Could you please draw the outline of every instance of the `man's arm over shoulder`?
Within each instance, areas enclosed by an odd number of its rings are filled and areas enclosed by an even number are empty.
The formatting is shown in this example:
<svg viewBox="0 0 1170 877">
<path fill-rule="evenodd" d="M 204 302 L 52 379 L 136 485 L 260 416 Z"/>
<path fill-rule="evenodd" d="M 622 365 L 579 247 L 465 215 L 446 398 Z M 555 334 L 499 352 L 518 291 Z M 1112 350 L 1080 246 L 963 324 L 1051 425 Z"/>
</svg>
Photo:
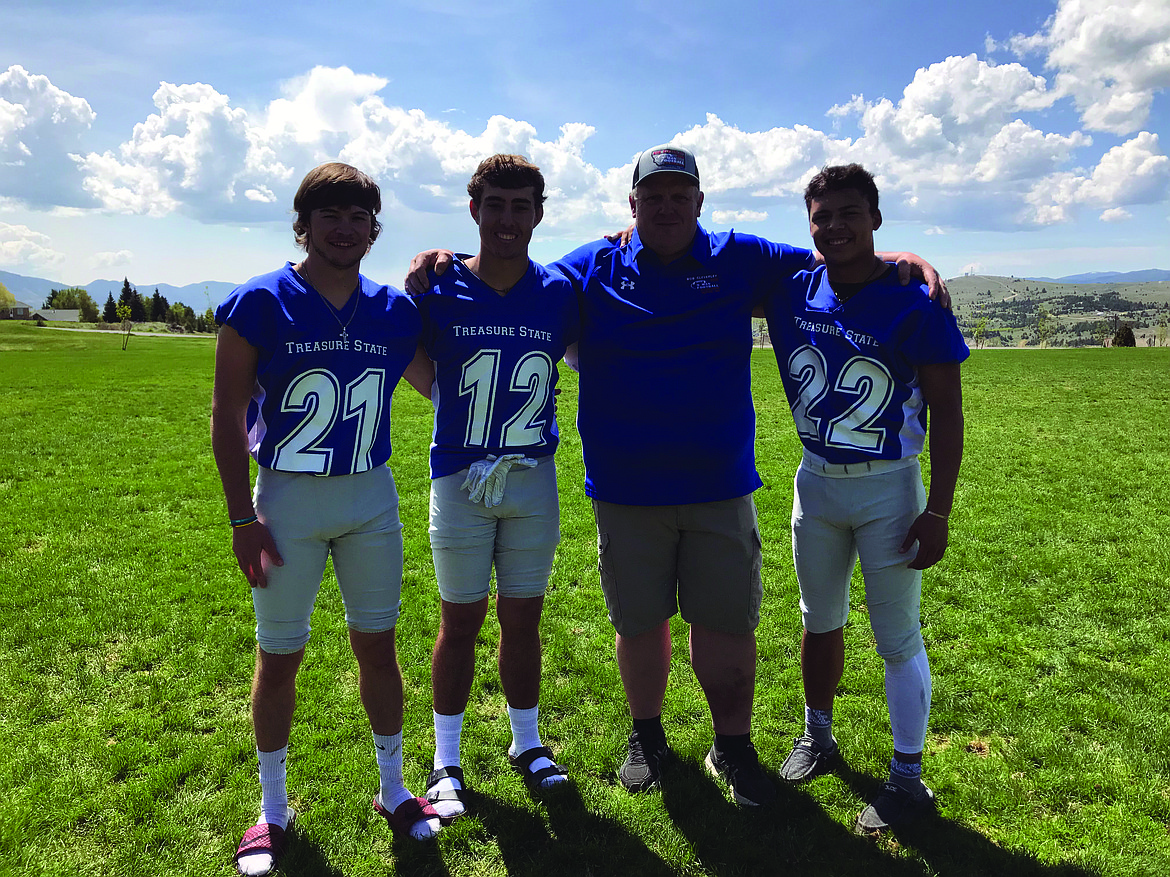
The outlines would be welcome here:
<svg viewBox="0 0 1170 877">
<path fill-rule="evenodd" d="M 571 282 L 576 292 L 580 294 L 588 283 L 599 258 L 619 248 L 615 243 L 603 238 L 577 248 L 547 265 L 548 269 L 564 276 Z"/>
<path fill-rule="evenodd" d="M 951 305 L 951 300 L 942 277 L 932 265 L 920 256 L 909 252 L 875 252 L 876 256 L 886 262 L 891 262 L 897 265 L 899 279 L 902 285 L 907 285 L 912 278 L 923 281 L 927 286 L 929 298 L 938 302 L 941 306 L 949 310 Z"/>
<path fill-rule="evenodd" d="M 772 241 L 752 235 L 738 233 L 731 231 L 720 245 L 720 249 L 734 247 L 738 258 L 748 260 L 745 265 L 753 271 L 758 289 L 757 299 L 754 303 L 752 317 L 765 317 L 764 306 L 766 298 L 774 293 L 785 282 L 800 272 L 813 269 L 819 260 L 819 254 L 814 251 Z"/>
</svg>

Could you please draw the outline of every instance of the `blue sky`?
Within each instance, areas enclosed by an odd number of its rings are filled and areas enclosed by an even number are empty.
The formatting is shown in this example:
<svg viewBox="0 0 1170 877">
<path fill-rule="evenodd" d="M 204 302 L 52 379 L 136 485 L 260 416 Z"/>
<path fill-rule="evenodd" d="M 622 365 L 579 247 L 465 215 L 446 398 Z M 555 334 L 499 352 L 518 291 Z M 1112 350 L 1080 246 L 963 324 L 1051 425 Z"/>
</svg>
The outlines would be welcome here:
<svg viewBox="0 0 1170 877">
<path fill-rule="evenodd" d="M 749 3 L 541 2 L 336 4 L 205 2 L 187 12 L 116 0 L 102 4 L 44 1 L 7 4 L 0 13 L 0 269 L 76 283 L 127 276 L 136 284 L 240 281 L 297 257 L 288 224 L 292 195 L 302 175 L 319 162 L 341 158 L 371 173 L 383 187 L 385 231 L 363 267 L 375 279 L 398 284 L 411 254 L 432 245 L 469 251 L 477 245 L 463 187 L 479 158 L 496 151 L 522 152 L 542 166 L 552 191 L 532 254 L 545 261 L 628 221 L 626 198 L 633 157 L 643 148 L 673 140 L 696 152 L 707 195 L 702 222 L 806 246 L 809 236 L 800 193 L 810 174 L 825 163 L 859 160 L 878 175 L 885 221 L 878 246 L 918 251 L 950 277 L 965 271 L 1038 276 L 1170 266 L 1170 1 L 1018 0 L 977 5 L 928 2 Z"/>
</svg>

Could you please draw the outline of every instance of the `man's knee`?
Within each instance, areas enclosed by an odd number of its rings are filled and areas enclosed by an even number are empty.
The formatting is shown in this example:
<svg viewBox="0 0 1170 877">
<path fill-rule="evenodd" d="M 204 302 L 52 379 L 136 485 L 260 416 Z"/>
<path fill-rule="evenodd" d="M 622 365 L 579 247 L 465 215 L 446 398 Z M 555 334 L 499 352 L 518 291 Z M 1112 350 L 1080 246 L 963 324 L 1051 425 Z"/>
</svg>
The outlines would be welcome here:
<svg viewBox="0 0 1170 877">
<path fill-rule="evenodd" d="M 532 635 L 538 632 L 544 600 L 543 595 L 534 597 L 499 597 L 497 601 L 497 615 L 501 628 L 501 632 L 506 636 Z"/>
<path fill-rule="evenodd" d="M 295 684 L 296 676 L 304 655 L 303 647 L 291 653 L 271 653 L 258 646 L 254 678 L 254 687 L 256 691 L 261 692 L 276 690 Z"/>
<path fill-rule="evenodd" d="M 912 631 L 908 631 L 899 636 L 886 635 L 877 637 L 877 652 L 887 664 L 902 664 L 913 658 L 919 653 L 924 651 L 924 641 L 922 637 L 920 628 L 916 628 Z"/>
<path fill-rule="evenodd" d="M 368 672 L 389 669 L 397 670 L 396 641 L 396 627 L 376 632 L 366 632 L 350 629 L 349 636 L 351 647 L 360 670 Z"/>
<path fill-rule="evenodd" d="M 469 640 L 474 641 L 483 625 L 487 613 L 489 598 L 485 597 L 472 603 L 459 603 L 441 600 L 440 639 L 463 641 Z"/>
</svg>

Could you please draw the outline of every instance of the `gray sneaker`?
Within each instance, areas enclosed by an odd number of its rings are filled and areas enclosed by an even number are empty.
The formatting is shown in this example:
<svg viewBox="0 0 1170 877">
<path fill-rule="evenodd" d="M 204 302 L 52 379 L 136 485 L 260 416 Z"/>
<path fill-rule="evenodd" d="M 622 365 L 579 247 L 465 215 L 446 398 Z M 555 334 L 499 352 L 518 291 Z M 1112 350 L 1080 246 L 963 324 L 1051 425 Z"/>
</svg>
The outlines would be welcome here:
<svg viewBox="0 0 1170 877">
<path fill-rule="evenodd" d="M 886 781 L 873 801 L 858 816 L 854 829 L 855 834 L 866 836 L 876 836 L 889 829 L 897 828 L 910 822 L 935 808 L 935 795 L 925 784 L 920 784 L 920 790 L 913 792 L 898 784 Z"/>
<path fill-rule="evenodd" d="M 755 748 L 749 743 L 744 751 L 737 753 L 720 753 L 713 744 L 706 757 L 705 764 L 711 774 L 726 781 L 730 787 L 733 797 L 737 803 L 747 806 L 763 806 L 771 804 L 777 799 L 776 788 L 760 766 Z"/>
<path fill-rule="evenodd" d="M 672 754 L 664 738 L 660 740 L 643 740 L 635 731 L 629 735 L 627 756 L 619 771 L 619 778 L 623 786 L 630 792 L 644 792 L 660 788 L 662 767 Z"/>
<path fill-rule="evenodd" d="M 803 735 L 795 739 L 793 749 L 781 766 L 779 773 L 780 778 L 791 783 L 801 783 L 831 771 L 839 754 L 839 746 L 834 739 L 830 748 L 825 748 L 809 735 Z"/>
</svg>

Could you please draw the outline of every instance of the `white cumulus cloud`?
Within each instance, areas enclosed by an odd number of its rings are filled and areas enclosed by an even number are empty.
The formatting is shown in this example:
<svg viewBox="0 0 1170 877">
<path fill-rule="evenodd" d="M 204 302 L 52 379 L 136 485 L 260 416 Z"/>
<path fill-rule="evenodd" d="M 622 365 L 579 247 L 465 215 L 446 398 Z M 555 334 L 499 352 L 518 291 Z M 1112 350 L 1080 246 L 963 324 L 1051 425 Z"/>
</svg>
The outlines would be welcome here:
<svg viewBox="0 0 1170 877">
<path fill-rule="evenodd" d="M 92 258 L 91 262 L 95 268 L 102 268 L 117 267 L 129 264 L 132 260 L 134 255 L 130 250 L 123 249 L 116 251 L 108 251 L 95 253 Z"/>
<path fill-rule="evenodd" d="M 1049 20 L 1042 31 L 1029 35 L 1014 35 L 1006 45 L 1022 57 L 1035 52 L 1047 53 L 1046 68 L 1056 71 L 1054 92 L 1072 97 L 1081 113 L 1085 128 L 1123 135 L 1138 131 L 1147 121 L 1155 92 L 1170 88 L 1170 4 L 1163 0 L 1127 0 L 1123 3 L 1095 0 L 1060 0 L 1056 13 Z"/>
<path fill-rule="evenodd" d="M 461 129 L 450 113 L 435 119 L 420 109 L 395 104 L 387 94 L 389 79 L 345 67 L 317 67 L 283 84 L 279 95 L 266 104 L 240 106 L 208 83 L 161 83 L 153 96 L 155 109 L 115 148 L 95 152 L 76 147 L 93 118 L 88 103 L 15 66 L 0 77 L 0 181 L 35 162 L 37 167 L 65 169 L 55 190 L 52 184 L 37 194 L 45 206 L 83 207 L 86 198 L 106 211 L 162 216 L 180 213 L 200 221 L 240 226 L 285 220 L 299 179 L 313 166 L 330 159 L 350 162 L 373 175 L 383 188 L 384 217 L 409 223 L 411 213 L 451 214 L 466 210 L 466 183 L 476 164 L 489 153 L 514 151 L 528 156 L 543 169 L 554 209 L 549 209 L 541 230 L 546 235 L 578 239 L 613 229 L 629 221 L 627 197 L 636 153 L 625 164 L 596 164 L 589 157 L 590 138 L 596 133 L 586 121 L 567 121 L 555 131 L 541 132 L 530 122 L 494 114 L 476 130 Z M 1081 14 L 1081 32 L 1061 22 L 1090 7 L 1065 0 L 1043 32 L 1010 41 L 1013 48 L 1044 53 L 1056 81 L 1021 64 L 952 56 L 917 71 L 899 97 L 867 100 L 863 94 L 828 109 L 826 131 L 800 124 L 756 131 L 739 128 L 708 112 L 702 122 L 672 136 L 698 155 L 709 214 L 717 224 L 763 221 L 797 205 L 807 179 L 823 165 L 859 161 L 877 176 L 887 215 L 926 221 L 933 231 L 1018 228 L 1071 221 L 1082 208 L 1098 211 L 1107 222 L 1119 218 L 1128 206 L 1170 199 L 1166 158 L 1155 133 L 1140 132 L 1102 154 L 1093 155 L 1094 139 L 1082 130 L 1048 131 L 1046 110 L 1073 95 L 1068 77 L 1085 59 L 1069 47 L 1080 45 L 1065 32 L 1081 33 L 1091 20 L 1100 32 L 1125 34 L 1126 14 L 1107 27 L 1101 16 Z M 1125 83 L 1150 95 L 1161 85 L 1155 55 L 1127 68 Z M 32 196 L 1 189 L 16 204 Z M 1110 89 L 1123 79 L 1119 68 L 1109 75 Z"/>
<path fill-rule="evenodd" d="M 81 177 L 69 156 L 70 152 L 78 150 L 96 115 L 86 100 L 69 94 L 53 85 L 46 76 L 33 74 L 20 65 L 12 65 L 0 75 L 0 189 L 6 197 L 23 201 L 36 206 L 83 205 L 89 202 L 81 188 Z"/>
<path fill-rule="evenodd" d="M 1170 198 L 1170 158 L 1161 151 L 1158 136 L 1145 131 L 1130 140 L 1107 151 L 1091 172 L 1063 172 L 1051 175 L 1035 184 L 1026 199 L 1032 211 L 1028 219 L 1040 225 L 1069 221 L 1079 205 L 1100 208 L 1110 211 L 1133 205 L 1158 203 Z"/>
<path fill-rule="evenodd" d="M 15 266 L 29 265 L 39 268 L 52 268 L 64 262 L 64 255 L 53 249 L 51 239 L 47 235 L 33 230 L 23 225 L 16 225 L 0 222 L 0 264 Z"/>
<path fill-rule="evenodd" d="M 283 170 L 264 149 L 256 128 L 250 124 L 245 110 L 231 107 L 229 99 L 207 84 L 175 85 L 163 82 L 153 96 L 158 112 L 135 126 L 132 138 L 115 152 L 91 153 L 78 160 L 86 177 L 84 187 L 105 207 L 120 211 L 158 216 L 181 210 L 201 219 L 215 221 L 261 214 L 256 200 L 244 194 L 250 190 L 261 193 L 269 182 L 279 178 Z"/>
</svg>

